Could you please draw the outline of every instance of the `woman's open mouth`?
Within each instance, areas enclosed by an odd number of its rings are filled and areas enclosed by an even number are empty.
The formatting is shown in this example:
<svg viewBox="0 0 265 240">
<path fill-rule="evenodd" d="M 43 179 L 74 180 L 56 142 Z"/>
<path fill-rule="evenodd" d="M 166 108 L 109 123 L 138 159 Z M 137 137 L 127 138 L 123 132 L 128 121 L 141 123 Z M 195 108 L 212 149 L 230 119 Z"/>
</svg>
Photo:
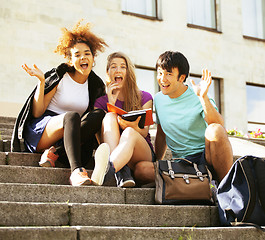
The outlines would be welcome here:
<svg viewBox="0 0 265 240">
<path fill-rule="evenodd" d="M 81 65 L 82 70 L 83 69 L 87 69 L 88 68 L 88 64 L 86 63 L 82 64 Z"/>
</svg>

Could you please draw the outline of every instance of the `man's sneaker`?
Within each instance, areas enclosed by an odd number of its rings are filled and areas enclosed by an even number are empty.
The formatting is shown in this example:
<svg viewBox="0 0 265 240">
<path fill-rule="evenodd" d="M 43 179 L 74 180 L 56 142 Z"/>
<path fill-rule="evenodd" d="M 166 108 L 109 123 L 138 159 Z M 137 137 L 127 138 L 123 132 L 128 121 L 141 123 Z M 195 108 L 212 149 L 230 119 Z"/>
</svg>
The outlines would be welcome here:
<svg viewBox="0 0 265 240">
<path fill-rule="evenodd" d="M 118 188 L 119 187 L 125 187 L 123 188 L 129 187 L 133 187 L 135 186 L 135 182 L 131 174 L 131 170 L 126 164 L 121 170 L 116 173 L 115 172 L 115 176 Z"/>
<path fill-rule="evenodd" d="M 70 182 L 72 186 L 89 185 L 91 185 L 91 180 L 88 176 L 87 172 L 85 168 L 76 168 L 72 173 L 70 177 Z"/>
<path fill-rule="evenodd" d="M 55 162 L 58 158 L 59 156 L 56 152 L 56 148 L 53 146 L 49 147 L 51 148 L 45 150 L 41 157 L 39 164 L 42 167 L 55 167 Z"/>
<path fill-rule="evenodd" d="M 109 161 L 110 151 L 109 145 L 106 143 L 102 143 L 97 149 L 95 153 L 95 167 L 92 174 L 91 179 L 94 185 L 99 185 L 99 186 L 103 184 L 105 176 L 109 171 L 111 165 Z"/>
</svg>

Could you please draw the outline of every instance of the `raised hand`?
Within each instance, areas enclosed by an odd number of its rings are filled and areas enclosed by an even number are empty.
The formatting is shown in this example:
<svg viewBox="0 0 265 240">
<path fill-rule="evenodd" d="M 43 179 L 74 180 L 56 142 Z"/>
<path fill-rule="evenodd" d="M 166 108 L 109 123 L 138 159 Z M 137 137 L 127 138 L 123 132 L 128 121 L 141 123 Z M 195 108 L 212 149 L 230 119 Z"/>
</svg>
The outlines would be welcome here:
<svg viewBox="0 0 265 240">
<path fill-rule="evenodd" d="M 112 82 L 108 84 L 107 89 L 108 100 L 111 104 L 115 105 L 116 101 L 117 101 L 118 95 L 119 95 L 121 86 L 118 85 L 120 84 L 113 82 Z"/>
<path fill-rule="evenodd" d="M 23 64 L 22 67 L 30 76 L 34 76 L 38 78 L 41 81 L 45 81 L 45 78 L 43 73 L 34 63 L 33 68 L 29 68 L 26 64 Z"/>
<path fill-rule="evenodd" d="M 210 86 L 212 82 L 211 72 L 207 69 L 203 69 L 202 71 L 202 75 L 201 80 L 197 86 L 192 79 L 190 81 L 195 92 L 197 96 L 202 97 L 202 98 L 206 96 L 208 92 Z"/>
</svg>

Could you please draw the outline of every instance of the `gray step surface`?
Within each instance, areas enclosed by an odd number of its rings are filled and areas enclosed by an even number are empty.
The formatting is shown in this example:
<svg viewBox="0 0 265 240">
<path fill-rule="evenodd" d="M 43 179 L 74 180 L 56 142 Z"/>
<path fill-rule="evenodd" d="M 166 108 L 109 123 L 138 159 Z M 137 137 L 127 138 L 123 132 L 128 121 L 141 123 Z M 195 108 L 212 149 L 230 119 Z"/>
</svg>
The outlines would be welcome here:
<svg viewBox="0 0 265 240">
<path fill-rule="evenodd" d="M 197 227 L 134 227 L 90 226 L 64 226 L 62 227 L 47 226 L 43 227 L 0 227 L 0 235 L 1 239 L 24 240 L 66 240 L 134 240 L 200 240 L 264 240 L 265 234 L 252 227 L 209 227 L 205 228 Z"/>
<path fill-rule="evenodd" d="M 42 184 L 65 185 L 70 185 L 69 179 L 72 171 L 68 168 L 52 168 L 40 167 L 22 166 L 0 165 L 0 183 L 17 183 L 38 184 Z M 106 183 L 103 184 L 106 186 L 116 186 L 116 182 L 114 176 Z M 90 176 L 91 178 L 92 170 L 87 170 L 89 178 Z"/>
<path fill-rule="evenodd" d="M 168 227 L 199 226 L 203 227 L 212 226 L 218 226 L 218 209 L 214 206 L 191 206 L 183 205 L 179 206 L 123 204 L 85 203 L 42 203 L 16 202 L 0 201 L 0 226 L 79 226 L 108 226 L 151 227 Z"/>
<path fill-rule="evenodd" d="M 14 117 L 12 117 L 0 116 L 0 123 L 3 123 L 10 124 L 14 125 L 15 123 L 16 118 Z"/>
<path fill-rule="evenodd" d="M 155 188 L 120 188 L 116 187 L 94 186 L 83 186 L 77 187 L 62 185 L 40 184 L 31 184 L 9 183 L 0 183 L 0 201 L 21 202 L 41 202 L 46 203 L 50 202 L 71 203 L 102 203 L 125 204 L 143 204 L 148 205 L 155 204 L 154 200 Z"/>
</svg>

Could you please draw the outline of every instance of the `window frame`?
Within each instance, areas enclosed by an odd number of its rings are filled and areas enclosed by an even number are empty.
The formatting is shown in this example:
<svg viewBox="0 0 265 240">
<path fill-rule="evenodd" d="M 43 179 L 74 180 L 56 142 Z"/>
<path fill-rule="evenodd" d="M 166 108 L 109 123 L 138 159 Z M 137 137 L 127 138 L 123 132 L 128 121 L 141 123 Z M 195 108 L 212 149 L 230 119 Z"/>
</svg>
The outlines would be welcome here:
<svg viewBox="0 0 265 240">
<path fill-rule="evenodd" d="M 208 27 L 192 23 L 187 23 L 187 27 L 192 28 L 203 30 L 204 30 L 216 33 L 223 33 L 220 31 L 219 20 L 220 16 L 219 15 L 217 12 L 220 7 L 218 8 L 217 9 L 217 5 L 219 6 L 220 5 L 219 0 L 214 0 L 214 13 L 215 23 L 215 27 Z"/>
<path fill-rule="evenodd" d="M 263 20 L 262 25 L 263 23 L 263 37 L 253 36 L 248 35 L 244 33 L 244 27 L 243 23 L 244 25 L 243 12 L 243 1 L 242 4 L 242 35 L 244 39 L 253 40 L 258 41 L 265 42 L 265 7 L 265 2 L 263 2 L 264 6 L 263 7 L 264 9 L 260 10 L 262 11 L 262 16 Z M 256 17 L 255 15 L 256 19 L 254 20 L 257 20 L 257 15 Z M 256 5 L 256 2 L 255 3 Z"/>
<path fill-rule="evenodd" d="M 129 11 L 122 10 L 122 12 L 121 10 L 122 14 L 129 15 L 141 18 L 142 18 L 150 20 L 154 20 L 161 21 L 163 20 L 159 17 L 159 6 L 160 8 L 159 0 L 155 0 L 155 16 L 150 16 L 146 15 L 133 12 Z"/>
<path fill-rule="evenodd" d="M 249 129 L 249 125 L 250 124 L 263 125 L 264 129 L 265 127 L 265 120 L 264 122 L 250 121 L 249 122 L 248 112 L 247 113 L 247 121 L 248 127 L 246 128 Z M 265 91 L 265 85 L 261 84 L 252 83 L 250 82 L 246 82 L 246 87 L 248 86 L 259 87 L 264 88 Z M 248 103 L 248 98 L 247 93 L 246 91 L 246 99 Z M 249 131 L 249 130 L 248 131 L 248 132 L 252 132 L 252 130 Z M 246 110 L 248 111 L 248 109 Z"/>
</svg>

